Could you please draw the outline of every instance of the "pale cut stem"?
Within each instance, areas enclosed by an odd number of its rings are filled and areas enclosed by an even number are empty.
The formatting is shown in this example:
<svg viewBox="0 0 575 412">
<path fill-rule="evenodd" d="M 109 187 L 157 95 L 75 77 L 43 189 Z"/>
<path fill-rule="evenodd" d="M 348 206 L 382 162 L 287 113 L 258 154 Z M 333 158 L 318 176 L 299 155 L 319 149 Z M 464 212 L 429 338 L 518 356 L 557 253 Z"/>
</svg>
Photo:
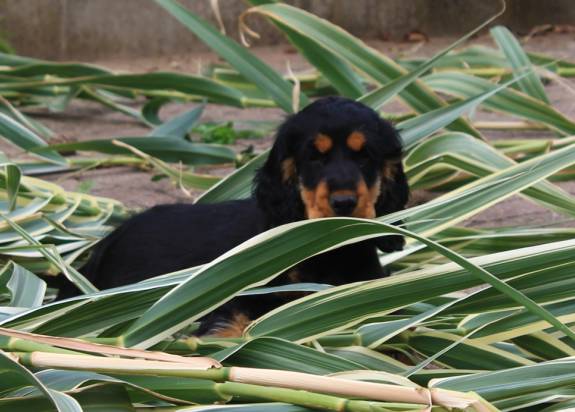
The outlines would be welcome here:
<svg viewBox="0 0 575 412">
<path fill-rule="evenodd" d="M 296 389 L 305 388 L 309 391 L 335 393 L 345 396 L 365 398 L 384 401 L 426 404 L 430 401 L 426 389 L 422 388 L 405 387 L 368 382 L 354 381 L 324 376 L 320 376 L 297 372 L 237 367 L 230 367 L 229 380 L 235 382 Z"/>
<path fill-rule="evenodd" d="M 0 335 L 22 339 L 42 344 L 54 346 L 71 350 L 109 355 L 131 357 L 174 363 L 186 364 L 188 368 L 196 368 L 200 369 L 217 368 L 221 367 L 220 363 L 208 357 L 186 357 L 160 352 L 154 352 L 137 349 L 122 348 L 120 347 L 88 342 L 71 338 L 54 337 L 13 330 L 0 327 Z M 71 357 L 77 355 L 67 355 Z"/>
<path fill-rule="evenodd" d="M 289 403 L 314 409 L 342 412 L 391 412 L 385 403 L 380 404 L 377 402 L 361 400 L 354 400 L 299 390 L 295 390 L 275 387 L 270 387 L 232 382 L 217 384 L 218 393 L 229 396 L 235 396 L 256 397 L 276 402 Z M 413 405 L 415 409 L 418 405 Z"/>
<path fill-rule="evenodd" d="M 473 126 L 479 129 L 502 130 L 550 130 L 544 125 L 538 124 L 530 122 L 520 121 L 477 121 L 473 123 Z"/>
<path fill-rule="evenodd" d="M 410 403 L 430 406 L 436 405 L 448 408 L 466 409 L 471 407 L 480 412 L 491 412 L 495 410 L 488 404 L 472 394 L 466 394 L 437 388 L 429 389 L 421 387 L 416 388 L 370 382 L 354 381 L 333 377 L 313 375 L 299 372 L 238 367 L 203 369 L 195 369 L 184 363 L 147 360 L 123 359 L 79 355 L 57 354 L 38 352 L 19 355 L 19 362 L 29 367 L 86 370 L 107 373 L 124 373 L 163 376 L 176 376 L 210 380 L 218 382 L 231 382 L 262 386 L 269 386 L 291 390 L 319 392 L 336 396 L 353 397 L 377 401 Z"/>
<path fill-rule="evenodd" d="M 493 77 L 497 77 L 507 75 L 513 73 L 512 69 L 504 68 L 493 67 L 483 68 L 469 68 L 447 67 L 443 67 L 441 68 L 437 68 L 432 71 L 437 72 L 456 72 L 468 74 L 476 76 Z M 563 77 L 571 77 L 575 76 L 575 68 L 563 67 L 558 67 L 557 70 L 556 75 Z M 551 78 L 551 75 L 544 73 L 538 73 L 543 77 Z"/>
</svg>

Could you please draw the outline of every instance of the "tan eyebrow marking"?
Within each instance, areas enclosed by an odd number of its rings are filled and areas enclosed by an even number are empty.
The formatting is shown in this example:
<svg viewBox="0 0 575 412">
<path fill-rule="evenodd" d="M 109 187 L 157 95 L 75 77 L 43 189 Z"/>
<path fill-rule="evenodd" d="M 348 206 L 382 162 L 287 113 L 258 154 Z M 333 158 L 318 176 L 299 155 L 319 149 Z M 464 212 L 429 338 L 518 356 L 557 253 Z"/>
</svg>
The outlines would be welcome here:
<svg viewBox="0 0 575 412">
<path fill-rule="evenodd" d="M 346 141 L 347 145 L 351 150 L 356 151 L 356 152 L 361 150 L 365 144 L 366 140 L 366 139 L 363 133 L 356 131 L 354 131 L 348 136 Z"/>
<path fill-rule="evenodd" d="M 316 137 L 314 141 L 314 145 L 316 148 L 320 153 L 325 153 L 329 151 L 333 146 L 333 142 L 331 138 L 327 135 L 320 133 L 316 136 Z"/>
</svg>

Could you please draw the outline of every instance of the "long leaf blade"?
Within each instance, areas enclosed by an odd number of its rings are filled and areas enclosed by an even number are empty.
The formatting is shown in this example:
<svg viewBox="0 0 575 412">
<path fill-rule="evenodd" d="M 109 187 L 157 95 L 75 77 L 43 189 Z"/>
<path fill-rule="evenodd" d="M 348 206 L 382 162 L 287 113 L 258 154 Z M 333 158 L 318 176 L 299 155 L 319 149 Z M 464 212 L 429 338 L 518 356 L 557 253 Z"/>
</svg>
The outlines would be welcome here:
<svg viewBox="0 0 575 412">
<path fill-rule="evenodd" d="M 268 93 L 281 108 L 287 112 L 292 112 L 292 85 L 266 64 L 232 40 L 219 33 L 215 28 L 189 11 L 174 0 L 154 0 L 158 4 L 171 14 L 217 53 L 234 67 L 246 78 Z M 307 99 L 304 94 L 299 94 L 301 108 L 307 104 Z"/>
</svg>

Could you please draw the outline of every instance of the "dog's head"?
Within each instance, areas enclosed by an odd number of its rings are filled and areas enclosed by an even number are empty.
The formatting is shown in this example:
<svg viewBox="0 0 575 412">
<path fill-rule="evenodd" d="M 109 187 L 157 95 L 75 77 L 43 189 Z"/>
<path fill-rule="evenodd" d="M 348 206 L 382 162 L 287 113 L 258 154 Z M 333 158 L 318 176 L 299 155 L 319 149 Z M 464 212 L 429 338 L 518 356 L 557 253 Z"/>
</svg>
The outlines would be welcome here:
<svg viewBox="0 0 575 412">
<path fill-rule="evenodd" d="M 319 99 L 285 121 L 278 130 L 276 141 L 264 166 L 258 171 L 255 182 L 255 195 L 259 205 L 267 216 L 269 225 L 273 226 L 298 220 L 338 216 L 370 218 L 403 209 L 408 197 L 408 189 L 401 162 L 402 147 L 399 137 L 394 128 L 374 111 L 363 104 L 342 97 L 328 97 Z"/>
</svg>

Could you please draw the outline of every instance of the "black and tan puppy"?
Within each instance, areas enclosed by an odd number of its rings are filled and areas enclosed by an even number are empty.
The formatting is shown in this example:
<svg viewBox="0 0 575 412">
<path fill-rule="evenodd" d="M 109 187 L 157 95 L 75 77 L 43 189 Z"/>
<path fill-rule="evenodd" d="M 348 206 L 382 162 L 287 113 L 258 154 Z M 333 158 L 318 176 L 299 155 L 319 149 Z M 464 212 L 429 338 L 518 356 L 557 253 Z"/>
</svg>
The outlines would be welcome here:
<svg viewBox="0 0 575 412">
<path fill-rule="evenodd" d="M 128 220 L 97 245 L 89 261 L 80 271 L 99 288 L 104 289 L 136 282 L 155 276 L 207 263 L 242 242 L 270 228 L 294 221 L 339 216 L 372 218 L 403 209 L 408 198 L 408 188 L 401 164 L 402 145 L 394 128 L 371 109 L 355 101 L 339 97 L 327 97 L 316 101 L 284 122 L 279 129 L 268 159 L 255 176 L 252 198 L 207 205 L 189 205 L 181 204 L 156 206 Z M 404 239 L 395 235 L 344 246 L 308 259 L 275 279 L 274 285 L 295 282 L 315 282 L 336 285 L 386 276 L 379 262 L 376 248 L 386 252 L 401 250 Z M 239 335 L 249 321 L 286 302 L 289 298 L 276 294 L 236 298 L 205 318 L 199 334 Z M 68 297 L 75 293 L 69 290 L 62 290 L 60 297 Z"/>
</svg>

